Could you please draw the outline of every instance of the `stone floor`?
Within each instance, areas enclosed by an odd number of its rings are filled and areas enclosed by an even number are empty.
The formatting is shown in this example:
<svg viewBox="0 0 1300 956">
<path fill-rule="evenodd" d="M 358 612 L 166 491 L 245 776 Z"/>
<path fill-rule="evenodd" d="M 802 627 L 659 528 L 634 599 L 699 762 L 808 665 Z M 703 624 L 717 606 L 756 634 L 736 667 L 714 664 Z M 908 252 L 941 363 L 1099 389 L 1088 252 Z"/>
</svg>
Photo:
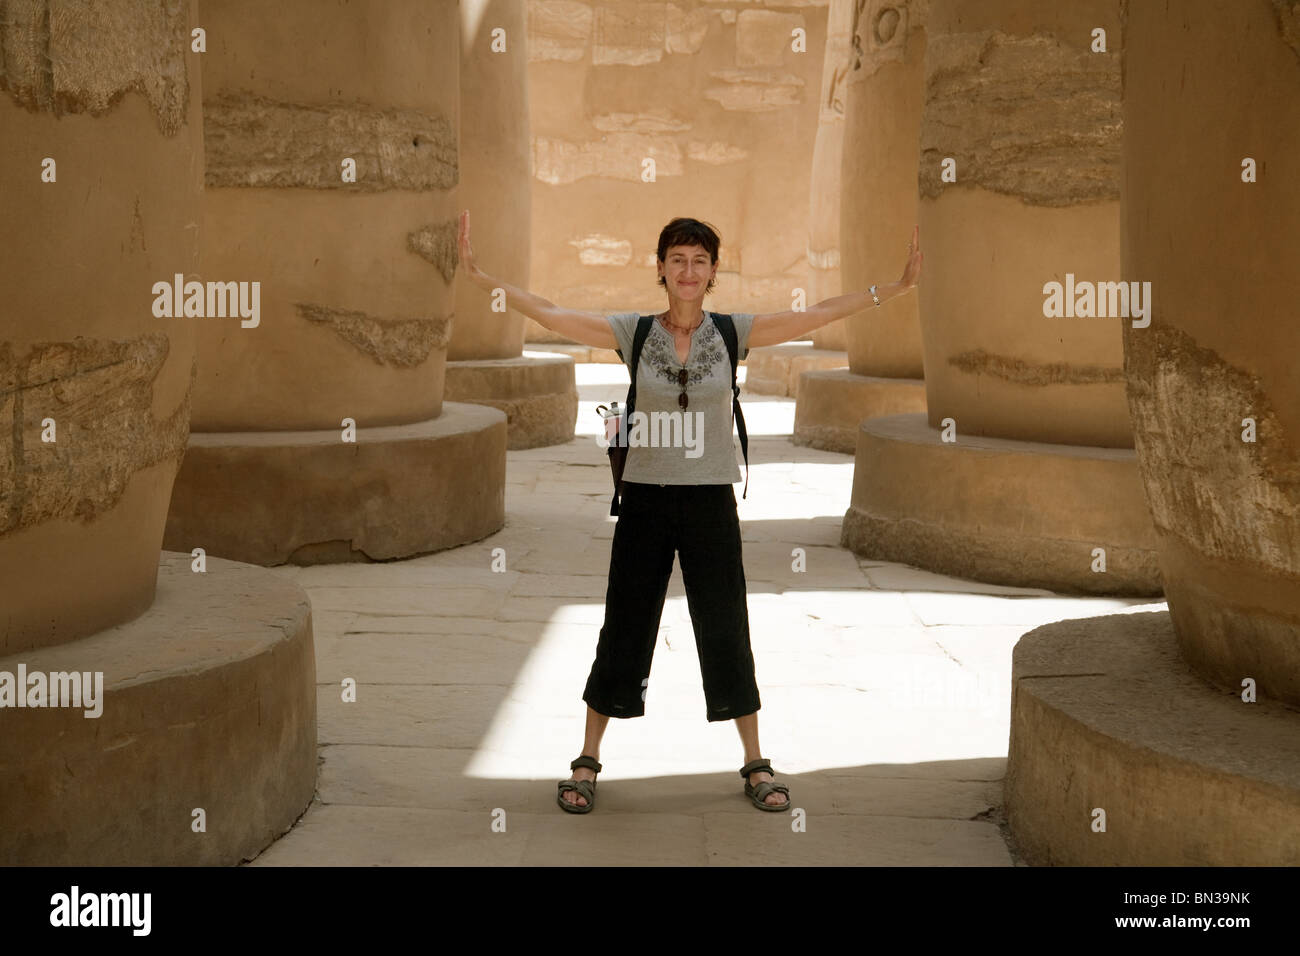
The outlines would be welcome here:
<svg viewBox="0 0 1300 956">
<path fill-rule="evenodd" d="M 313 602 L 317 660 L 320 769 L 317 798 L 295 827 L 259 856 L 253 865 L 739 864 L 1014 865 L 1001 825 L 1001 786 L 1007 751 L 1011 649 L 1022 633 L 1048 621 L 1165 605 L 984 585 L 856 557 L 837 545 L 853 477 L 852 457 L 792 446 L 793 400 L 745 395 L 752 467 L 748 498 L 739 501 L 753 645 L 762 697 L 760 731 L 764 753 L 790 788 L 796 813 L 761 813 L 742 796 L 740 741 L 732 723 L 706 723 L 696 655 L 678 567 L 673 571 L 643 719 L 612 721 L 603 743 L 596 809 L 588 815 L 565 814 L 555 804 L 556 785 L 581 750 L 584 712 L 581 696 L 601 624 L 614 518 L 607 516 L 611 484 L 606 455 L 596 444 L 596 402 L 624 398 L 628 376 L 620 365 L 579 364 L 580 406 L 577 436 L 565 446 L 509 452 L 505 528 L 485 540 L 458 549 L 399 562 L 275 569 L 301 583 Z M 341 700 L 345 677 L 357 681 L 356 702 Z M 806 554 L 806 571 L 791 570 L 796 547 Z"/>
</svg>

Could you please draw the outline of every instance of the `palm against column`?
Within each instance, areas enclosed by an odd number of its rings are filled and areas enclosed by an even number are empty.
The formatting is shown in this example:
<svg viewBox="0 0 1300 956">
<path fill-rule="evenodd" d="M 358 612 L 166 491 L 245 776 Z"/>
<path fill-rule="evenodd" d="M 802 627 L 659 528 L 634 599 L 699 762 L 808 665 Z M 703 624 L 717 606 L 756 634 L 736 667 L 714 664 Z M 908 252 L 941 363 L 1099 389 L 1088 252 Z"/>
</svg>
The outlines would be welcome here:
<svg viewBox="0 0 1300 956">
<path fill-rule="evenodd" d="M 460 263 L 469 279 L 476 282 L 486 278 L 486 273 L 475 264 L 470 238 L 469 210 L 463 210 L 459 219 L 459 231 L 458 242 Z"/>
<path fill-rule="evenodd" d="M 915 225 L 912 239 L 908 245 L 908 259 L 900 283 L 903 289 L 908 289 L 915 286 L 920 273 L 923 256 L 920 250 L 919 241 L 919 225 Z"/>
</svg>

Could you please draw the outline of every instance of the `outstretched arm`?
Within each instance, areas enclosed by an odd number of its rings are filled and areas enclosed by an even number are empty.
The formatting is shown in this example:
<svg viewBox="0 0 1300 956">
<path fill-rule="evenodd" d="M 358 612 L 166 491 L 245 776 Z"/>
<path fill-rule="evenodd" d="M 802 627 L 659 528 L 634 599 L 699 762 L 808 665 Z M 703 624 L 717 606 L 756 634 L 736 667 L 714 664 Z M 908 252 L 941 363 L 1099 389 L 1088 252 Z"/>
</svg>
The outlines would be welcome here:
<svg viewBox="0 0 1300 956">
<path fill-rule="evenodd" d="M 755 315 L 748 340 L 749 348 L 775 345 L 801 337 L 834 321 L 876 306 L 868 290 L 838 296 L 824 300 L 802 311 L 786 311 Z M 915 287 L 923 258 L 919 246 L 919 226 L 916 226 L 909 248 L 908 260 L 900 281 L 877 286 L 877 295 L 882 303 Z"/>
<path fill-rule="evenodd" d="M 463 210 L 460 217 L 459 230 L 459 259 L 467 278 L 476 285 L 486 290 L 501 288 L 505 293 L 509 306 L 533 319 L 546 328 L 582 344 L 598 348 L 617 349 L 618 343 L 608 322 L 602 315 L 561 308 L 539 296 L 487 274 L 475 264 L 470 239 L 469 211 Z"/>
</svg>

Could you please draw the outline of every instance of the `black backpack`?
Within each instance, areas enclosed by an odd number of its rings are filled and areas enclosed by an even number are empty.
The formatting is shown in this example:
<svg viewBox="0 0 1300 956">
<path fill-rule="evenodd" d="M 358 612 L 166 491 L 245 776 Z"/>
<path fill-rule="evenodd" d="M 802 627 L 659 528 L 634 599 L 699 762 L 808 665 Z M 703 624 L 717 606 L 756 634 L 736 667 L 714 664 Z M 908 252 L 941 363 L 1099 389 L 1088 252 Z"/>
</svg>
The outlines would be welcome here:
<svg viewBox="0 0 1300 956">
<path fill-rule="evenodd" d="M 748 468 L 747 433 L 739 401 L 740 390 L 737 381 L 738 353 L 738 340 L 731 314 L 710 313 L 727 347 L 732 369 L 733 415 L 739 435 L 746 468 L 744 489 L 742 499 L 747 496 Z M 643 315 L 639 317 L 633 341 L 633 353 L 630 371 L 631 382 L 623 411 L 625 428 L 630 428 L 631 416 L 635 404 L 637 371 L 641 351 L 655 317 Z M 627 453 L 627 446 L 615 446 L 612 442 L 606 452 L 611 456 L 611 463 L 615 478 L 615 490 L 611 503 L 610 515 L 615 516 L 619 514 L 619 499 L 622 492 L 622 465 Z M 620 349 L 615 349 L 620 358 L 627 362 Z"/>
</svg>

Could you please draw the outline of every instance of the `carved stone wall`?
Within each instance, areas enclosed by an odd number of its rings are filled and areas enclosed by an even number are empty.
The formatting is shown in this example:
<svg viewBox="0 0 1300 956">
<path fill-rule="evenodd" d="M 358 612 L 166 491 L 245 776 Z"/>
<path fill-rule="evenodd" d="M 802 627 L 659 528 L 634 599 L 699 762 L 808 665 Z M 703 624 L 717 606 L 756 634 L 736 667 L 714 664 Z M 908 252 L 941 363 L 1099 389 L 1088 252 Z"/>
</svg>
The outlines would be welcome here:
<svg viewBox="0 0 1300 956">
<path fill-rule="evenodd" d="M 533 135 L 533 244 L 530 289 L 559 304 L 598 312 L 661 307 L 666 297 L 656 282 L 655 255 L 659 231 L 676 215 L 709 221 L 721 232 L 722 246 L 717 281 L 705 308 L 755 312 L 789 308 L 795 287 L 808 288 L 809 178 L 817 131 L 828 1 L 725 5 L 614 0 L 594 4 L 567 0 L 531 0 L 528 5 Z M 558 340 L 530 322 L 528 340 Z M 795 29 L 805 31 L 806 53 L 792 50 Z M 642 182 L 646 159 L 654 160 L 656 182 Z"/>
</svg>

